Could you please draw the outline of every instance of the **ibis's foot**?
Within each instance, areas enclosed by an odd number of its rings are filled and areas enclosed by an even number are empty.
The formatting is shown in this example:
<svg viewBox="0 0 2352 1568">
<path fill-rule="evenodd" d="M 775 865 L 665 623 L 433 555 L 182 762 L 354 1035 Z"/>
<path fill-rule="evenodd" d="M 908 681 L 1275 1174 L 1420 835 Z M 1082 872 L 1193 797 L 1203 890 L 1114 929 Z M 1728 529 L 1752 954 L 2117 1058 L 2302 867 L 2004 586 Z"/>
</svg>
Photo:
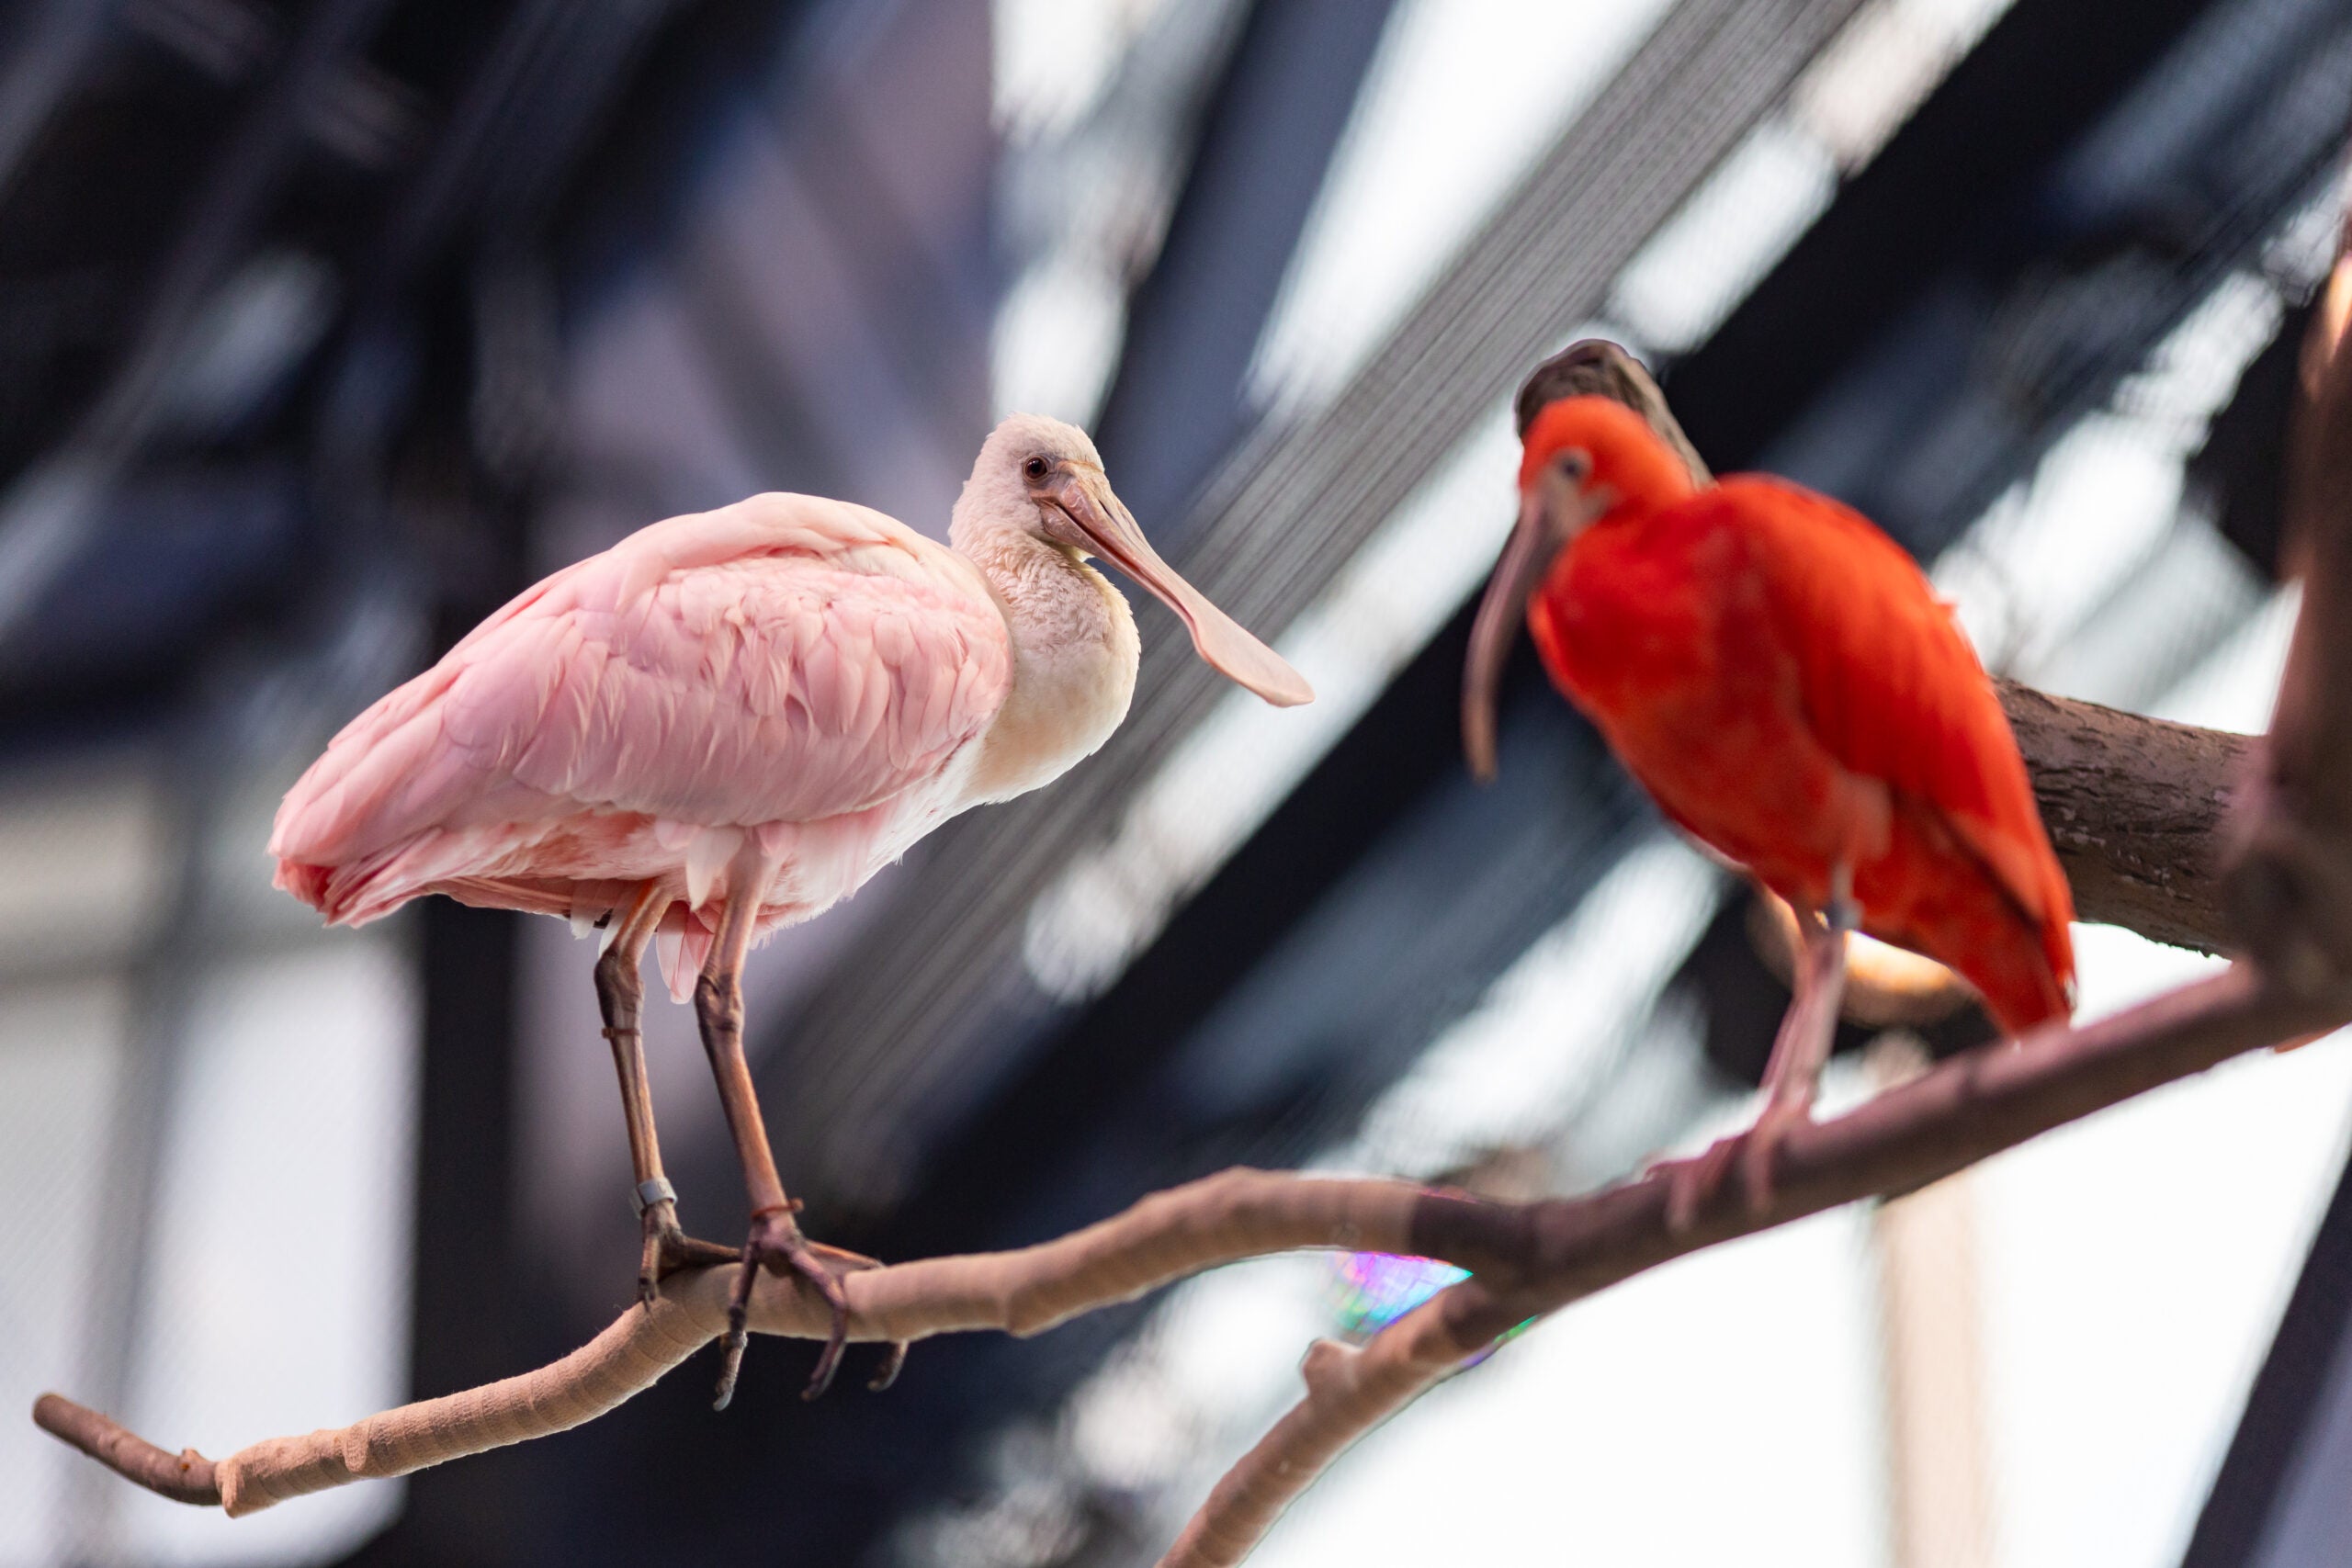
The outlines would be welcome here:
<svg viewBox="0 0 2352 1568">
<path fill-rule="evenodd" d="M 730 1302 L 724 1358 L 715 1409 L 725 1410 L 731 1398 L 747 1337 L 748 1303 L 758 1269 L 763 1266 L 781 1278 L 796 1272 L 809 1281 L 825 1298 L 831 1314 L 831 1334 L 802 1398 L 812 1401 L 825 1393 L 837 1371 L 846 1342 L 849 1305 L 842 1276 L 880 1265 L 873 1258 L 805 1239 L 793 1215 L 797 1203 L 754 1216 Z M 883 1369 L 894 1380 L 904 1352 L 901 1347 Z"/>
<path fill-rule="evenodd" d="M 1716 1141 L 1703 1154 L 1689 1159 L 1662 1162 L 1651 1168 L 1667 1173 L 1668 1183 L 1667 1217 L 1669 1232 L 1680 1235 L 1691 1227 L 1701 1208 L 1713 1199 L 1736 1164 L 1752 1213 L 1760 1216 L 1770 1209 L 1774 1194 L 1772 1166 L 1779 1148 L 1791 1130 L 1810 1122 L 1810 1105 L 1804 1100 L 1777 1097 L 1769 1100 L 1754 1123 L 1745 1131 Z"/>
<path fill-rule="evenodd" d="M 1752 1213 L 1760 1217 L 1770 1211 L 1774 1196 L 1773 1164 L 1789 1133 L 1811 1122 L 1811 1098 L 1774 1098 L 1770 1100 L 1754 1124 L 1739 1139 L 1743 1182 Z"/>
<path fill-rule="evenodd" d="M 1664 1173 L 1668 1181 L 1666 1219 L 1669 1233 L 1679 1237 L 1690 1230 L 1699 1211 L 1720 1188 L 1736 1153 L 1736 1136 L 1718 1140 L 1699 1156 L 1682 1159 L 1660 1160 L 1649 1167 L 1646 1174 Z"/>
<path fill-rule="evenodd" d="M 637 1291 L 640 1303 L 650 1308 L 658 1297 L 661 1281 L 680 1269 L 735 1263 L 742 1257 L 740 1249 L 686 1235 L 676 1218 L 674 1201 L 666 1199 L 647 1205 L 641 1216 L 643 1241 Z"/>
</svg>

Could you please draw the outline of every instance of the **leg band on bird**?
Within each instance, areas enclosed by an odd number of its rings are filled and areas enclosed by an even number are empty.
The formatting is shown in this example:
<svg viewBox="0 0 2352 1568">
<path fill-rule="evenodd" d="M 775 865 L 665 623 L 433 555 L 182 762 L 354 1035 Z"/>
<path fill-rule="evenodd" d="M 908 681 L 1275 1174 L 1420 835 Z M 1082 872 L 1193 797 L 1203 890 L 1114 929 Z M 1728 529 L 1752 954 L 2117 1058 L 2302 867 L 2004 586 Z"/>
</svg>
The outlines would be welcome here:
<svg viewBox="0 0 2352 1568">
<path fill-rule="evenodd" d="M 675 1217 L 676 1190 L 663 1172 L 641 1044 L 642 956 L 669 899 L 650 883 L 613 927 L 613 940 L 596 962 L 595 976 L 605 1035 L 613 1049 L 635 1179 L 631 1198 L 639 1218 L 642 1236 L 638 1287 L 639 1300 L 650 1307 L 658 1293 L 660 1279 L 677 1268 L 734 1260 L 736 1250 L 686 1236 Z"/>
</svg>

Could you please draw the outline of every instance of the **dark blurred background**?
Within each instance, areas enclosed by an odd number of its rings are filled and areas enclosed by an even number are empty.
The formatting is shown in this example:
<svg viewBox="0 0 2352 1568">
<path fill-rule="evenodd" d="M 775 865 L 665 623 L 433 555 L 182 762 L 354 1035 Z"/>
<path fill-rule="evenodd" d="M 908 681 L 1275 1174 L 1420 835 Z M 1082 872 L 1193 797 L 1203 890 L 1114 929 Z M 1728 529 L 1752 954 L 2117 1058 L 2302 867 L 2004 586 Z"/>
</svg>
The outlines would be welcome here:
<svg viewBox="0 0 2352 1568">
<path fill-rule="evenodd" d="M 1154 605 L 1136 713 L 1112 746 L 1047 792 L 956 821 L 847 906 L 763 949 L 750 979 L 757 1071 L 784 1173 L 817 1236 L 888 1258 L 1033 1242 L 1229 1162 L 1393 1171 L 1516 1195 L 1594 1186 L 1739 1118 L 1784 998 L 1749 941 L 1746 898 L 1666 830 L 1523 656 L 1511 679 L 1498 786 L 1469 786 L 1453 737 L 1467 607 L 1511 517 L 1510 392 L 1541 355 L 1599 333 L 1645 357 L 1712 465 L 1782 471 L 1860 504 L 1931 566 L 1992 666 L 2055 690 L 2202 723 L 2260 730 L 2295 601 L 2278 583 L 2277 469 L 2294 341 L 2333 237 L 2352 73 L 2352 4 L 2293 0 L 19 0 L 0 12 L 0 1411 L 53 1386 L 210 1454 L 515 1371 L 576 1346 L 629 1301 L 636 1241 L 622 1130 L 582 947 L 561 925 L 434 904 L 333 934 L 266 884 L 269 813 L 334 728 L 530 581 L 652 520 L 780 488 L 854 498 L 937 536 L 982 435 L 1017 408 L 1081 421 L 1159 547 L 1316 681 L 1317 705 L 1278 715 L 1218 684 Z M 1262 1562 L 2293 1565 L 2352 1560 L 2352 1367 L 2338 1366 L 2352 1295 L 2352 1061 L 2328 1044 L 2174 1089 L 1893 1206 L 1831 1215 L 1650 1275 L 1537 1330 L 1362 1445 L 1275 1533 Z M 709 1356 L 591 1427 L 394 1483 L 368 1483 L 233 1523 L 133 1493 L 18 1421 L 0 1424 L 0 1563 L 1124 1565 L 1148 1563 L 1217 1472 L 1289 1398 L 1309 1338 L 1367 1333 L 1436 1280 L 1392 1259 L 1308 1258 L 1232 1269 L 1036 1339 L 925 1343 L 894 1391 L 798 1401 L 809 1348 L 757 1342 L 733 1409 L 709 1413 Z M 663 1137 L 690 1229 L 738 1235 L 741 1192 L 686 1010 L 660 1008 L 649 1038 Z M 2085 1012 L 2108 1010 L 2214 961 L 2082 928 Z M 1888 1039 L 1849 1028 L 1832 1100 L 1987 1032 L 1968 1012 Z"/>
</svg>

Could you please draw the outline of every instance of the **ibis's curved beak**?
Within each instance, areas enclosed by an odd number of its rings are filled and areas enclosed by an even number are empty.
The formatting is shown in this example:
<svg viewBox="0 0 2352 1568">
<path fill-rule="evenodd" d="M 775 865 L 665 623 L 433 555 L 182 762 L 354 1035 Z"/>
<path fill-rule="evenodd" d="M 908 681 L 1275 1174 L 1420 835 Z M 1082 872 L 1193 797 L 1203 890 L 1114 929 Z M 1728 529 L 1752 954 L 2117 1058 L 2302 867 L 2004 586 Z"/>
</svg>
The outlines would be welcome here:
<svg viewBox="0 0 2352 1568">
<path fill-rule="evenodd" d="M 1581 492 L 1557 474 L 1545 474 L 1523 492 L 1519 519 L 1490 579 L 1474 622 L 1464 670 L 1462 700 L 1462 729 L 1464 750 L 1472 773 L 1480 783 L 1490 782 L 1497 769 L 1495 696 L 1528 600 L 1566 546 L 1581 529 L 1608 508 L 1607 491 Z"/>
<path fill-rule="evenodd" d="M 1212 604 L 1157 555 L 1098 468 L 1066 464 L 1047 485 L 1046 493 L 1084 537 L 1089 547 L 1167 604 L 1185 623 L 1200 658 L 1221 673 L 1276 706 L 1298 705 L 1313 700 L 1310 684 L 1285 660 Z"/>
</svg>

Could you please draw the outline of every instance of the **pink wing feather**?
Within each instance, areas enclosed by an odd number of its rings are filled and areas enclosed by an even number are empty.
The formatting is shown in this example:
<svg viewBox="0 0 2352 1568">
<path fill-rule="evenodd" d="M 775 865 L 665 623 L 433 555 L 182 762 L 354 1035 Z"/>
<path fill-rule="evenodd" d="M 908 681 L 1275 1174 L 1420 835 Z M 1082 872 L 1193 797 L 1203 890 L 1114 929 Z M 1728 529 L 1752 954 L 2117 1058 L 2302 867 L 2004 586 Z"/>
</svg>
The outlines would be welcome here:
<svg viewBox="0 0 2352 1568">
<path fill-rule="evenodd" d="M 1010 688 L 1011 655 L 1006 626 L 984 581 L 962 558 L 868 509 L 803 496 L 771 494 L 655 525 L 531 588 L 474 630 L 436 665 L 382 699 L 345 728 L 280 806 L 269 850 L 280 862 L 277 883 L 342 919 L 370 919 L 424 887 L 383 887 L 358 900 L 359 886 L 403 852 L 438 837 L 550 819 L 628 812 L 705 828 L 812 821 L 867 810 L 934 776 L 953 754 L 982 733 Z M 433 875 L 466 874 L 443 853 Z"/>
</svg>

